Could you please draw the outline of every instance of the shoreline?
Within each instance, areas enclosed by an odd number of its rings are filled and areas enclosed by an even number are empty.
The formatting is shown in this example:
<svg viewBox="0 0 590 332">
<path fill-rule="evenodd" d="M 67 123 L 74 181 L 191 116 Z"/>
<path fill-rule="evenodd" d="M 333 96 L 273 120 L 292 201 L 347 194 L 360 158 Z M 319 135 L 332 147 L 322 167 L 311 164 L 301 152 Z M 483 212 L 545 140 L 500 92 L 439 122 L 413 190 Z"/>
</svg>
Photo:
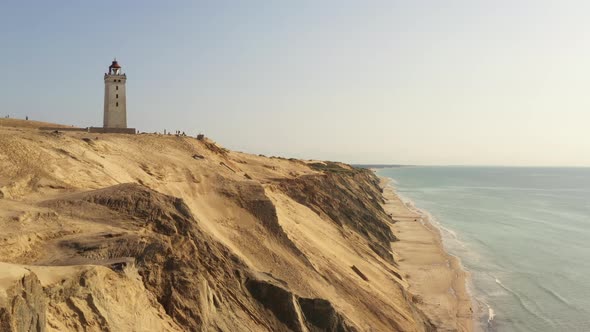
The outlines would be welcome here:
<svg viewBox="0 0 590 332">
<path fill-rule="evenodd" d="M 418 298 L 417 305 L 438 329 L 466 332 L 476 331 L 475 301 L 468 289 L 469 272 L 465 271 L 458 257 L 451 255 L 445 250 L 440 230 L 430 221 L 427 214 L 414 207 L 408 206 L 396 192 L 391 179 L 380 176 L 385 202 L 382 206 L 395 222 L 390 225 L 394 235 L 400 240 L 391 244 L 395 259 L 409 284 L 408 290 L 414 297 Z"/>
</svg>

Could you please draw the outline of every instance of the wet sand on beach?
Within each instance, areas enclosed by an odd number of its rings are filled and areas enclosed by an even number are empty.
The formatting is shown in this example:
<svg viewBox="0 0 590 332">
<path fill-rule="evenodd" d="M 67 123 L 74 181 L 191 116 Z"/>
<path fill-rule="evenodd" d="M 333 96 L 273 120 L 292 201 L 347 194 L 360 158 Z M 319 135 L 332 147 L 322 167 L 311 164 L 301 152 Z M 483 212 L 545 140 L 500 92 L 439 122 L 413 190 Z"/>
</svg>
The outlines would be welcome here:
<svg viewBox="0 0 590 332">
<path fill-rule="evenodd" d="M 445 251 L 439 230 L 429 222 L 428 217 L 418 210 L 408 206 L 401 200 L 390 183 L 390 179 L 382 178 L 383 195 L 386 200 L 384 207 L 385 211 L 396 221 L 391 227 L 394 234 L 400 241 L 392 243 L 392 247 L 396 261 L 410 285 L 409 290 L 413 295 L 417 304 L 440 331 L 474 331 L 474 319 L 472 298 L 467 289 L 466 282 L 470 276 L 464 271 L 458 259 Z"/>
</svg>

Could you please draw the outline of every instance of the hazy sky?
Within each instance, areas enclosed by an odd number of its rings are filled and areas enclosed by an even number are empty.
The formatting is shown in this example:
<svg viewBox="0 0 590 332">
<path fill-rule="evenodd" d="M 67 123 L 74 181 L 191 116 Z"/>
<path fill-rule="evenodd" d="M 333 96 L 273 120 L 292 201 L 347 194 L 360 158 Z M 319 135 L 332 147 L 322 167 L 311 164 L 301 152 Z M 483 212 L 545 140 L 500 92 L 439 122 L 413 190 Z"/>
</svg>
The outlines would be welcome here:
<svg viewBox="0 0 590 332">
<path fill-rule="evenodd" d="M 590 165 L 590 2 L 584 1 L 274 1 L 3 1 L 0 5 L 0 60 L 3 69 L 0 84 L 0 114 L 84 126 L 102 126 L 103 74 L 115 55 L 127 74 L 127 105 L 129 125 L 144 131 L 181 130 L 193 134 L 202 132 L 229 148 L 253 153 L 370 163 L 529 165 Z"/>
</svg>

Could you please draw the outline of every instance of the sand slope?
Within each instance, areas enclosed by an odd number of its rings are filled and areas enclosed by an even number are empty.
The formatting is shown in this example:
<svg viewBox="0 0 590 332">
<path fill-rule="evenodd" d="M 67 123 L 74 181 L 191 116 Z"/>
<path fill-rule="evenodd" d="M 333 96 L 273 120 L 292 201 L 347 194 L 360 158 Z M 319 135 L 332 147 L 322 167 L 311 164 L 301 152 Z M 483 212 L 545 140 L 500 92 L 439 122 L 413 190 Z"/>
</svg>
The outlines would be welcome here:
<svg viewBox="0 0 590 332">
<path fill-rule="evenodd" d="M 429 331 L 435 328 L 412 299 L 402 266 L 397 263 L 390 244 L 397 240 L 390 228 L 391 220 L 381 206 L 383 202 L 379 181 L 371 172 L 356 170 L 347 165 L 271 158 L 228 151 L 209 140 L 197 140 L 191 137 L 41 132 L 35 128 L 17 127 L 0 127 L 0 262 L 0 304 L 1 330 L 34 330 L 71 331 L 89 330 L 136 331 L 216 330 L 227 331 Z"/>
</svg>

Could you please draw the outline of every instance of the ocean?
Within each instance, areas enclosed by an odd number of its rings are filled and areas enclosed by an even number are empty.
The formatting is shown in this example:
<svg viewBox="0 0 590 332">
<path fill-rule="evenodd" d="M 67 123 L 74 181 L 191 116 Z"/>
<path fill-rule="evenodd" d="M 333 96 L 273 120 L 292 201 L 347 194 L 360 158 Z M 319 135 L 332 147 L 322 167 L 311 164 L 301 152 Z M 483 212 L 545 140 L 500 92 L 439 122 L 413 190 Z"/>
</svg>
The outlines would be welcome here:
<svg viewBox="0 0 590 332">
<path fill-rule="evenodd" d="M 377 175 L 393 178 L 398 195 L 429 214 L 441 231 L 446 250 L 460 259 L 465 269 L 471 273 L 471 291 L 483 312 L 478 322 L 484 331 L 590 331 L 590 168 L 526 168 L 504 167 L 397 167 L 378 170 Z"/>
</svg>

